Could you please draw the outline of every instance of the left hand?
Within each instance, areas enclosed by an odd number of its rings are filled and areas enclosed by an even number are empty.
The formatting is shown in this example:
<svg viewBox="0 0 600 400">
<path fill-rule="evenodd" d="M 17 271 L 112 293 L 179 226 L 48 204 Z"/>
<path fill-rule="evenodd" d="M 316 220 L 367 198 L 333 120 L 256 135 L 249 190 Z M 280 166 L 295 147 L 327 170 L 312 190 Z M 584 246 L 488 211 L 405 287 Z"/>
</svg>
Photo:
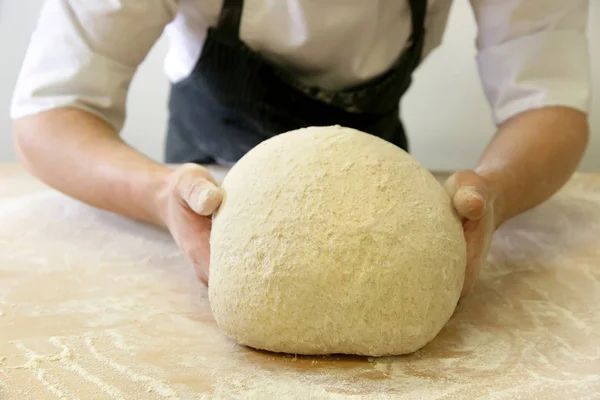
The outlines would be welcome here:
<svg viewBox="0 0 600 400">
<path fill-rule="evenodd" d="M 488 181 L 473 170 L 463 170 L 452 175 L 446 182 L 444 186 L 451 197 L 458 215 L 462 218 L 464 233 L 467 245 L 467 262 L 464 282 L 461 297 L 465 296 L 471 292 L 482 264 L 486 261 L 495 227 L 495 209 L 496 195 Z"/>
<path fill-rule="evenodd" d="M 193 267 L 199 280 L 208 286 L 209 278 L 210 251 L 211 215 L 220 206 L 222 199 L 222 194 L 215 180 L 206 168 L 192 163 L 188 163 L 177 167 L 173 172 L 166 176 L 157 195 L 158 213 L 163 225 L 168 228 L 177 245 Z"/>
</svg>

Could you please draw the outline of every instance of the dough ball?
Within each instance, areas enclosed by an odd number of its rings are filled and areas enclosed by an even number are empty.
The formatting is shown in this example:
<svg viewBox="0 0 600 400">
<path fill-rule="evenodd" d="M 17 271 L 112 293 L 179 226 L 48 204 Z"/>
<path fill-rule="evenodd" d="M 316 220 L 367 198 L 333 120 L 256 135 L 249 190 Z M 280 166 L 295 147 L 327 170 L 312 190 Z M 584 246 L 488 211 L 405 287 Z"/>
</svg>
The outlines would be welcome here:
<svg viewBox="0 0 600 400">
<path fill-rule="evenodd" d="M 376 356 L 405 354 L 416 351 L 434 338 L 453 314 L 462 286 L 466 261 L 466 247 L 462 226 L 442 185 L 410 155 L 396 146 L 379 138 L 353 129 L 332 126 L 306 128 L 282 134 L 265 141 L 250 151 L 230 171 L 223 181 L 224 201 L 214 217 L 211 236 L 211 265 L 209 297 L 213 314 L 220 329 L 239 344 L 275 352 L 302 354 L 350 354 Z"/>
</svg>

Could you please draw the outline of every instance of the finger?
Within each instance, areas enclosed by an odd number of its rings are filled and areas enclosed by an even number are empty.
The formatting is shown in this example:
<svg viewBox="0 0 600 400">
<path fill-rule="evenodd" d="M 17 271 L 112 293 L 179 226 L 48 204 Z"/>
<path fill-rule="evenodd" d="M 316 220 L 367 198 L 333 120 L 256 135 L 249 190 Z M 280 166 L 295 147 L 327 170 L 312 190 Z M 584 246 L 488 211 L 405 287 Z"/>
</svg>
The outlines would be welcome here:
<svg viewBox="0 0 600 400">
<path fill-rule="evenodd" d="M 482 218 L 486 210 L 486 201 L 476 188 L 472 186 L 463 186 L 458 189 L 455 194 L 453 200 L 457 212 L 463 217 L 472 220 L 477 220 Z"/>
<path fill-rule="evenodd" d="M 472 219 L 476 220 L 483 217 L 488 206 L 489 190 L 485 181 L 474 171 L 466 170 L 460 171 L 452 175 L 446 182 L 444 186 L 451 197 L 455 208 L 461 217 L 468 219 Z"/>
<path fill-rule="evenodd" d="M 179 231 L 179 235 L 176 239 L 186 258 L 192 265 L 197 276 L 204 284 L 208 285 L 209 276 L 210 254 L 210 242 L 211 220 L 207 217 L 202 217 L 191 220 L 185 224 L 184 230 Z M 193 240 L 188 239 L 193 238 Z"/>
<path fill-rule="evenodd" d="M 204 216 L 208 216 L 214 213 L 218 208 L 222 201 L 222 194 L 220 189 L 210 182 L 202 180 L 203 181 L 195 181 L 183 190 L 185 194 L 183 197 L 192 210 L 198 214 Z"/>
<path fill-rule="evenodd" d="M 195 254 L 191 258 L 195 272 L 201 282 L 208 286 L 209 282 L 210 272 L 210 225 L 211 223 L 209 219 L 200 233 L 198 232 L 198 240 Z"/>
<path fill-rule="evenodd" d="M 472 291 L 479 272 L 481 261 L 481 253 L 484 247 L 484 228 L 482 225 L 481 221 L 466 220 L 464 224 L 465 238 L 468 244 L 467 249 L 467 262 L 464 279 L 463 287 L 461 293 L 461 298 L 467 295 Z"/>
<path fill-rule="evenodd" d="M 206 249 L 199 248 L 195 248 L 187 251 L 185 253 L 194 270 L 196 276 L 200 281 L 206 285 L 208 285 L 209 279 L 209 269 L 210 251 Z"/>
<path fill-rule="evenodd" d="M 482 219 L 476 220 L 466 220 L 464 223 L 464 233 L 467 246 L 467 263 L 463 288 L 461 296 L 465 296 L 472 291 L 482 266 L 485 262 L 491 245 L 493 230 L 493 215 L 487 212 Z"/>
<path fill-rule="evenodd" d="M 177 189 L 181 197 L 189 206 L 193 211 L 200 215 L 205 216 L 212 215 L 220 205 L 223 197 L 220 189 L 215 185 L 214 180 L 210 175 L 206 169 L 200 166 L 191 164 L 188 164 L 183 166 L 177 181 Z"/>
</svg>

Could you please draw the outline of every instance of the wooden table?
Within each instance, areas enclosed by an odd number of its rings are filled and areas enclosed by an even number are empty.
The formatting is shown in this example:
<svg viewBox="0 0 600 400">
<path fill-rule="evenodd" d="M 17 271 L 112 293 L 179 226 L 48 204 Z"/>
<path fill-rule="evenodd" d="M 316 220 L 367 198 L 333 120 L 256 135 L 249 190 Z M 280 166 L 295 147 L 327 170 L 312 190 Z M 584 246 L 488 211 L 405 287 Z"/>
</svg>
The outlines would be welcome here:
<svg viewBox="0 0 600 400">
<path fill-rule="evenodd" d="M 332 357 L 298 357 L 259 352 L 237 346 L 224 338 L 213 322 L 205 289 L 198 282 L 166 232 L 82 205 L 35 182 L 17 166 L 0 166 L 0 394 L 2 400 L 86 399 L 471 399 L 600 399 L 600 175 L 577 175 L 564 190 L 547 203 L 507 224 L 496 235 L 488 265 L 484 269 L 474 293 L 460 304 L 454 316 L 434 341 L 413 355 L 392 358 Z"/>
</svg>

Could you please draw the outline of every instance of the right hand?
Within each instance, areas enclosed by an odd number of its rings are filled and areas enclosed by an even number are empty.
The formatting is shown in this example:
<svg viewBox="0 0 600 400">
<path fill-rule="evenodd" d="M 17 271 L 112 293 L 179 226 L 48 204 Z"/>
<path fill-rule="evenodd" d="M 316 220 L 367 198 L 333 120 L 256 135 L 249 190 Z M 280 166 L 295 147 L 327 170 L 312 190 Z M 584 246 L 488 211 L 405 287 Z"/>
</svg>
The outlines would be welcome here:
<svg viewBox="0 0 600 400">
<path fill-rule="evenodd" d="M 220 206 L 222 199 L 222 193 L 216 182 L 207 169 L 199 165 L 190 163 L 180 166 L 168 176 L 159 195 L 159 209 L 161 219 L 172 235 L 175 241 L 195 270 L 197 276 L 204 284 L 208 286 L 209 275 L 211 216 Z"/>
</svg>

